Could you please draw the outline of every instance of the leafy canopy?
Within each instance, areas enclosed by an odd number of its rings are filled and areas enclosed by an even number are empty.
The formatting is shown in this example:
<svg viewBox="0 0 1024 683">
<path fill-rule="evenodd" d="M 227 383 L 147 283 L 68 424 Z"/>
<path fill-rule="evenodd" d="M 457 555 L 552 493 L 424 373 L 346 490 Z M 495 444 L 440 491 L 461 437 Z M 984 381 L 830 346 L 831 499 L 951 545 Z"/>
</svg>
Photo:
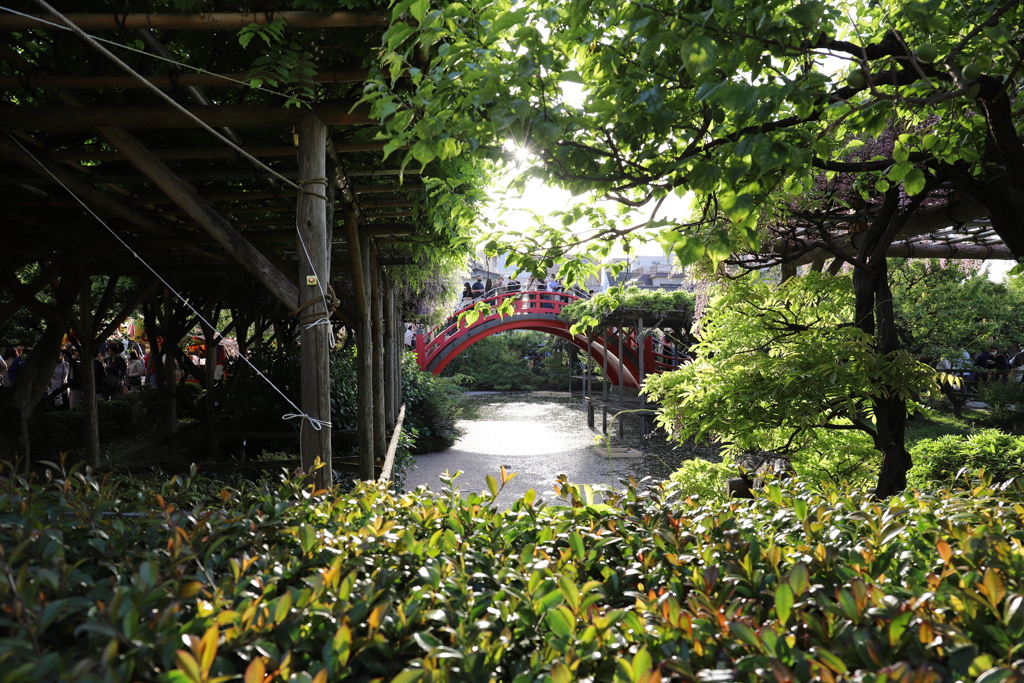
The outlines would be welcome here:
<svg viewBox="0 0 1024 683">
<path fill-rule="evenodd" d="M 1021 293 L 1000 283 L 993 282 L 977 267 L 965 262 L 943 264 L 939 261 L 894 261 L 890 270 L 896 323 L 904 344 L 930 361 L 944 356 L 952 360 L 959 359 L 965 350 L 975 356 L 992 345 L 1005 350 L 1024 339 L 1024 298 Z"/>
<path fill-rule="evenodd" d="M 1021 60 L 1011 37 L 1024 11 L 1020 3 L 887 0 L 872 3 L 777 0 L 656 0 L 642 3 L 613 0 L 449 1 L 399 0 L 392 9 L 394 23 L 385 37 L 381 76 L 367 83 L 364 96 L 385 124 L 390 154 L 406 147 L 404 163 L 425 164 L 469 151 L 494 153 L 508 143 L 520 147 L 526 159 L 516 184 L 536 177 L 578 193 L 595 192 L 632 208 L 654 204 L 670 193 L 696 192 L 701 208 L 692 224 L 654 219 L 650 226 L 664 228 L 660 240 L 686 264 L 702 258 L 723 259 L 737 246 L 757 245 L 759 212 L 779 208 L 777 200 L 802 195 L 822 170 L 858 172 L 857 192 L 867 195 L 900 182 L 909 196 L 922 192 L 928 174 L 948 173 L 956 165 L 959 180 L 989 169 L 982 158 L 990 117 L 977 115 L 987 104 L 975 99 L 1013 78 Z M 899 133 L 891 151 L 847 165 L 850 149 L 896 125 Z M 579 207 L 581 220 L 591 209 Z M 622 220 L 608 215 L 608 225 Z"/>
<path fill-rule="evenodd" d="M 694 295 L 684 290 L 671 291 L 658 289 L 641 289 L 635 286 L 620 287 L 620 285 L 594 295 L 589 299 L 582 299 L 563 308 L 559 316 L 575 324 L 571 330 L 575 334 L 580 330 L 598 325 L 615 312 L 630 311 L 649 318 L 648 322 L 653 324 L 670 313 L 675 320 L 683 320 L 688 332 L 694 309 Z"/>
<path fill-rule="evenodd" d="M 811 273 L 778 286 L 750 277 L 732 282 L 711 302 L 702 323 L 696 361 L 673 372 L 649 377 L 644 390 L 664 407 L 659 421 L 676 439 L 715 437 L 725 442 L 727 454 L 753 450 L 773 450 L 785 453 L 808 449 L 813 453 L 827 430 L 858 431 L 873 435 L 873 397 L 897 395 L 905 400 L 938 392 L 936 373 L 901 349 L 885 356 L 875 351 L 873 338 L 851 324 L 854 309 L 849 278 Z"/>
</svg>

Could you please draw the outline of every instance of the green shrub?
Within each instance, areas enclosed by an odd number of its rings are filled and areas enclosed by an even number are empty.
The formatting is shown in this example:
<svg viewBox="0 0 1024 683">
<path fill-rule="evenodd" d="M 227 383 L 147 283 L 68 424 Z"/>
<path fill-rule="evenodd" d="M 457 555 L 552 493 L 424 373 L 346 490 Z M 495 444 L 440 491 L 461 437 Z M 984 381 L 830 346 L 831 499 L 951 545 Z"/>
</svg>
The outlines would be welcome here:
<svg viewBox="0 0 1024 683">
<path fill-rule="evenodd" d="M 1012 436 L 995 429 L 986 429 L 969 436 L 951 435 L 918 441 L 910 450 L 914 465 L 908 475 L 908 485 L 912 487 L 926 487 L 938 482 L 951 482 L 962 469 L 972 470 L 985 469 L 997 482 L 1024 474 L 1024 437 Z"/>
<path fill-rule="evenodd" d="M 595 324 L 619 309 L 631 309 L 644 312 L 655 319 L 660 315 L 672 314 L 685 322 L 685 330 L 689 329 L 693 315 L 695 296 L 683 290 L 641 289 L 635 285 L 610 287 L 607 291 L 595 294 L 592 298 L 578 301 L 564 307 L 559 316 L 572 323 L 586 322 Z"/>
<path fill-rule="evenodd" d="M 990 381 L 983 383 L 979 386 L 979 399 L 988 405 L 988 414 L 987 421 L 995 426 L 1019 433 L 1024 425 L 1024 382 L 1010 381 Z"/>
<path fill-rule="evenodd" d="M 796 475 L 816 489 L 823 490 L 831 486 L 858 488 L 869 488 L 876 482 L 881 458 L 869 435 L 850 431 L 835 431 L 821 430 L 816 440 L 792 456 L 791 462 Z"/>
<path fill-rule="evenodd" d="M 368 483 L 349 494 L 313 498 L 293 484 L 246 494 L 225 490 L 219 504 L 180 510 L 165 502 L 171 486 L 158 497 L 117 489 L 74 472 L 30 485 L 19 479 L 0 477 L 0 653 L 5 681 L 255 681 L 537 681 L 698 681 L 723 673 L 735 681 L 1021 681 L 1024 652 L 1024 536 L 1019 483 L 1002 490 L 977 481 L 974 490 L 905 494 L 886 503 L 832 489 L 822 494 L 770 485 L 761 497 L 741 505 L 708 504 L 668 497 L 660 489 L 607 495 L 603 504 L 592 504 L 589 491 L 559 483 L 562 506 L 548 507 L 531 491 L 506 512 L 496 510 L 497 481 L 485 494 L 394 494 Z"/>
<path fill-rule="evenodd" d="M 463 433 L 456 424 L 460 413 L 459 398 L 464 390 L 451 380 L 436 376 L 419 368 L 415 353 L 403 353 L 402 366 L 403 400 L 407 404 L 406 423 L 415 437 L 412 453 L 430 453 L 450 448 Z"/>
<path fill-rule="evenodd" d="M 738 475 L 738 470 L 730 457 L 726 456 L 721 463 L 714 463 L 700 458 L 696 458 L 682 462 L 679 468 L 670 475 L 670 486 L 682 496 L 699 496 L 701 500 L 726 500 L 726 483 L 728 479 Z"/>
<path fill-rule="evenodd" d="M 566 348 L 569 344 L 548 334 L 535 331 L 520 330 L 495 334 L 480 340 L 457 356 L 441 375 L 453 378 L 461 376 L 471 378 L 461 382 L 466 389 L 478 391 L 505 391 L 566 390 L 568 386 L 568 369 L 569 355 Z M 529 352 L 540 356 L 541 362 L 533 364 L 525 357 Z"/>
<path fill-rule="evenodd" d="M 415 439 L 414 452 L 434 452 L 450 447 L 462 433 L 455 426 L 459 410 L 458 395 L 462 392 L 454 381 L 438 378 L 419 369 L 413 353 L 407 352 L 402 357 L 402 399 L 407 405 L 405 428 Z M 232 370 L 222 425 L 230 425 L 231 429 L 265 431 L 268 424 L 287 425 L 297 430 L 297 421 L 283 423 L 280 416 L 294 411 L 274 389 L 246 368 L 236 364 Z M 334 349 L 330 358 L 331 394 L 331 420 L 335 429 L 355 429 L 357 425 L 357 394 L 356 349 Z M 300 393 L 298 350 L 273 351 L 253 361 L 285 394 L 297 398 Z"/>
</svg>

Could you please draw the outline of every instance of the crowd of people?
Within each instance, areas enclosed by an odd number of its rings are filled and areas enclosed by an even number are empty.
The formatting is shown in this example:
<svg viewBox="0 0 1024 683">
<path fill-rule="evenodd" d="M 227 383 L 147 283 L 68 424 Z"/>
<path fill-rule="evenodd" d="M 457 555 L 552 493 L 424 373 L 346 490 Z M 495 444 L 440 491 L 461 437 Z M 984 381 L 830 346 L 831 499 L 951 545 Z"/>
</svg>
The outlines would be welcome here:
<svg viewBox="0 0 1024 683">
<path fill-rule="evenodd" d="M 117 338 L 113 338 L 104 342 L 91 360 L 94 372 L 94 391 L 97 396 L 107 400 L 135 391 L 156 386 L 157 382 L 155 357 L 140 342 Z M 50 380 L 45 390 L 46 398 L 57 410 L 69 410 L 80 404 L 85 390 L 81 353 L 75 345 L 68 343 L 60 351 Z M 9 387 L 16 386 L 23 368 L 32 350 L 26 347 L 8 346 L 0 358 L 0 386 Z M 194 358 L 194 363 L 198 366 L 199 360 Z"/>
<path fill-rule="evenodd" d="M 934 366 L 937 370 L 947 372 L 959 371 L 959 374 L 967 374 L 969 380 L 986 380 L 989 376 L 994 376 L 1004 380 L 1011 378 L 1015 381 L 1024 381 L 1024 351 L 1019 346 L 1014 350 L 1001 350 L 993 345 L 976 356 L 967 351 L 963 351 L 959 357 L 948 358 L 944 357 Z"/>
<path fill-rule="evenodd" d="M 555 278 L 553 274 L 549 274 L 546 279 L 530 276 L 523 284 L 514 274 L 506 281 L 504 275 L 499 275 L 494 281 L 489 276 L 485 281 L 482 274 L 477 274 L 474 282 L 465 282 L 460 303 L 456 310 L 458 311 L 488 296 L 499 296 L 506 293 L 566 292 L 579 297 L 586 297 L 593 294 L 593 290 L 585 290 L 577 285 L 567 289 L 564 285 L 562 280 Z"/>
</svg>

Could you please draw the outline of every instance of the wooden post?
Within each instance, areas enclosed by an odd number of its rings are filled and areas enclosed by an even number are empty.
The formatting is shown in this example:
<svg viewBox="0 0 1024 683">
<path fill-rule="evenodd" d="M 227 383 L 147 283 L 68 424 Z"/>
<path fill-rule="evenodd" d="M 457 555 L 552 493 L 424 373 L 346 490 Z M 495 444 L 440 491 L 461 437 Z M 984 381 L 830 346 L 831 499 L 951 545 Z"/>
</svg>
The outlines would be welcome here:
<svg viewBox="0 0 1024 683">
<path fill-rule="evenodd" d="M 645 344 L 646 340 L 643 322 L 643 318 L 639 317 L 637 323 L 638 374 L 638 384 L 641 390 L 645 380 Z M 639 412 L 641 444 L 644 444 L 643 437 L 647 432 L 647 413 Z M 646 398 L 642 391 L 638 391 L 640 406 L 641 411 L 646 410 Z"/>
<path fill-rule="evenodd" d="M 385 425 L 388 430 L 393 430 L 397 412 L 395 408 L 394 360 L 397 349 L 395 345 L 395 339 L 396 333 L 393 289 L 390 277 L 385 272 L 383 286 L 384 340 L 383 350 L 384 354 L 384 399 Z"/>
<path fill-rule="evenodd" d="M 366 262 L 363 252 L 368 249 L 369 236 L 359 236 L 358 221 L 354 205 L 344 203 L 343 210 L 350 250 L 353 284 L 355 292 L 357 313 L 356 338 L 358 351 L 357 360 L 357 421 L 358 443 L 358 475 L 361 479 L 370 480 L 375 479 L 373 444 L 374 446 L 373 430 L 372 355 L 371 351 L 372 329 L 370 320 L 369 293 L 366 280 Z"/>
<path fill-rule="evenodd" d="M 181 332 L 176 324 L 174 313 L 174 301 L 170 289 L 165 285 L 163 299 L 157 311 L 164 340 L 160 347 L 160 351 L 163 356 L 163 376 L 160 380 L 163 389 L 165 401 L 164 417 L 165 431 L 168 438 L 168 456 L 171 460 L 177 457 L 177 444 L 176 439 L 178 423 L 177 414 L 177 390 L 176 361 L 174 353 L 174 347 L 181 338 Z"/>
<path fill-rule="evenodd" d="M 622 413 L 624 409 L 624 351 L 623 328 L 619 327 L 617 331 L 618 343 L 618 396 L 619 400 L 618 413 L 618 422 L 619 436 L 623 437 L 624 433 L 623 420 L 625 419 Z"/>
<path fill-rule="evenodd" d="M 92 312 L 91 289 L 91 277 L 85 276 L 82 281 L 79 297 L 79 309 L 77 318 L 80 328 L 76 332 L 81 343 L 80 356 L 81 363 L 83 420 L 86 461 L 93 468 L 100 466 L 100 438 L 98 424 L 98 410 L 96 388 L 96 374 L 93 360 L 97 351 L 93 342 L 95 332 Z"/>
<path fill-rule="evenodd" d="M 324 465 L 314 474 L 315 488 L 326 489 L 332 485 L 332 468 L 329 352 L 333 328 L 329 321 L 330 313 L 325 294 L 330 284 L 329 243 L 327 228 L 327 202 L 324 198 L 328 182 L 326 175 L 326 142 L 327 132 L 325 124 L 313 114 L 306 114 L 299 123 L 299 177 L 303 190 L 297 204 L 297 224 L 300 243 L 298 251 L 300 284 L 298 302 L 301 333 L 301 393 L 302 411 L 312 418 L 323 422 L 318 430 L 309 420 L 303 420 L 300 435 L 301 468 L 311 473 L 318 457 Z"/>
<path fill-rule="evenodd" d="M 384 320 L 381 281 L 381 275 L 378 262 L 376 245 L 371 243 L 369 254 L 370 265 L 369 270 L 371 297 L 371 317 L 373 333 L 372 340 L 373 362 L 373 380 L 372 384 L 373 394 L 374 456 L 383 458 L 387 449 L 387 440 L 384 401 L 384 385 L 385 381 L 384 370 Z"/>
</svg>

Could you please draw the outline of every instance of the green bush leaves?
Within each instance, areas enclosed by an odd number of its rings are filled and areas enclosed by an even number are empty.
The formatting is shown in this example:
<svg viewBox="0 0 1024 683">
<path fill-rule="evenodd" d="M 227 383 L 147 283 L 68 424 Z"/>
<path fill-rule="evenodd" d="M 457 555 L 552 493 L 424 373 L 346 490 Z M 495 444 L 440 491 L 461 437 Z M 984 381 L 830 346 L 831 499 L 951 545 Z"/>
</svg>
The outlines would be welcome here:
<svg viewBox="0 0 1024 683">
<path fill-rule="evenodd" d="M 316 500 L 294 483 L 246 495 L 227 489 L 220 505 L 178 509 L 166 502 L 173 485 L 147 500 L 76 471 L 53 471 L 45 482 L 0 477 L 0 678 L 5 681 L 162 681 L 168 683 L 370 680 L 391 681 L 707 681 L 720 670 L 737 681 L 1019 680 L 1024 646 L 1024 509 L 1021 485 L 971 482 L 968 490 L 907 494 L 882 504 L 855 492 L 771 486 L 764 496 L 743 504 L 680 500 L 662 490 L 606 492 L 602 508 L 588 504 L 586 488 L 558 482 L 559 506 L 547 506 L 531 493 L 505 511 L 495 509 L 492 490 L 463 497 L 455 490 L 397 495 L 371 483 Z"/>
</svg>

